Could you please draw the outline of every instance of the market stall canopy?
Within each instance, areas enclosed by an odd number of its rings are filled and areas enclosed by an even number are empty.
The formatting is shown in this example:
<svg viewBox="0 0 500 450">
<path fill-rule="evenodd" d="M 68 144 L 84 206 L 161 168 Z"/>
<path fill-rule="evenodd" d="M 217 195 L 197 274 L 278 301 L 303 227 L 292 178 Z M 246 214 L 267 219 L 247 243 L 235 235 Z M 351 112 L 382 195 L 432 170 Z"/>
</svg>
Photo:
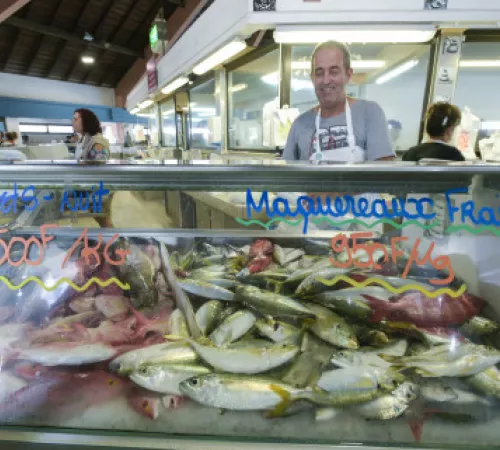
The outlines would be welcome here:
<svg viewBox="0 0 500 450">
<path fill-rule="evenodd" d="M 0 71 L 10 73 L 109 87 L 114 87 L 137 60 L 145 58 L 144 49 L 148 46 L 150 26 L 161 8 L 167 20 L 176 10 L 184 5 L 184 0 L 33 0 L 0 24 Z M 91 65 L 82 60 L 85 56 L 95 61 Z"/>
</svg>

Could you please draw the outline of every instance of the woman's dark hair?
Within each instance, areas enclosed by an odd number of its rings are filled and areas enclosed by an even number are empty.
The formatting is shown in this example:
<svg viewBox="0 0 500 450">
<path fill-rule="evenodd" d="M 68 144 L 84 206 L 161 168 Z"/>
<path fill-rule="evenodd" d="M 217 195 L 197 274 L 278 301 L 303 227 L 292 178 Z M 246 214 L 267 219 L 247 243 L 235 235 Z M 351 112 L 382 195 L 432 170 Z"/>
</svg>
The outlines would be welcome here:
<svg viewBox="0 0 500 450">
<path fill-rule="evenodd" d="M 449 103 L 443 102 L 438 102 L 431 105 L 428 109 L 426 115 L 426 128 L 427 134 L 431 137 L 438 137 L 443 136 L 448 129 L 452 127 L 455 127 L 461 123 L 461 113 L 458 107 Z"/>
<path fill-rule="evenodd" d="M 98 118 L 93 112 L 84 108 L 76 109 L 75 113 L 77 113 L 81 116 L 83 130 L 83 134 L 88 134 L 94 136 L 99 133 L 102 133 L 102 128 Z"/>
<path fill-rule="evenodd" d="M 14 141 L 18 139 L 18 135 L 17 132 L 7 132 L 6 135 L 6 139 L 9 141 Z"/>
</svg>

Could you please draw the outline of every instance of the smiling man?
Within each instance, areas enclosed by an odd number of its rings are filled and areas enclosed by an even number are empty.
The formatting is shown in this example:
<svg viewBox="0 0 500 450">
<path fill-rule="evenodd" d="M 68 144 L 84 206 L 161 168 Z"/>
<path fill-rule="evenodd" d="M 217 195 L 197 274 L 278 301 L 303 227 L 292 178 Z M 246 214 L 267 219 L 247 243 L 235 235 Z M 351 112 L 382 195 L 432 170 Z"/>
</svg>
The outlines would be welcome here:
<svg viewBox="0 0 500 450">
<path fill-rule="evenodd" d="M 375 102 L 347 97 L 346 89 L 352 78 L 353 72 L 349 50 L 344 44 L 332 40 L 318 45 L 312 54 L 311 69 L 311 77 L 319 103 L 319 106 L 305 112 L 296 119 L 290 131 L 283 155 L 284 160 L 324 160 L 350 162 L 385 160 L 394 158 L 386 117 L 379 105 Z"/>
</svg>

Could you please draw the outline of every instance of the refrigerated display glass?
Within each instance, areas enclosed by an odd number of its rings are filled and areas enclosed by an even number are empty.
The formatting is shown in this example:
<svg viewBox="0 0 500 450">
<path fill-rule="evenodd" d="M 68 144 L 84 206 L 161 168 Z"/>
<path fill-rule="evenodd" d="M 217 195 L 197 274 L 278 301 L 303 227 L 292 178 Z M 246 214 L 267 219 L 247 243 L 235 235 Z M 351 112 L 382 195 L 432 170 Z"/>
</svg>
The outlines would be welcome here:
<svg viewBox="0 0 500 450">
<path fill-rule="evenodd" d="M 279 72 L 280 62 L 280 50 L 276 49 L 242 66 L 228 72 L 228 94 L 229 111 L 228 115 L 229 129 L 229 149 L 274 149 L 270 134 L 266 132 L 268 123 L 272 118 L 273 113 L 279 108 L 279 92 L 280 76 Z"/>
<path fill-rule="evenodd" d="M 497 446 L 500 390 L 500 281 L 500 165 L 473 163 L 422 166 L 411 163 L 315 164 L 272 162 L 247 166 L 235 163 L 137 161 L 128 163 L 0 165 L 4 220 L 0 242 L 0 422 L 0 440 L 9 433 L 31 432 L 30 442 L 74 433 L 94 444 L 113 437 L 113 445 L 142 448 L 166 448 L 169 439 L 198 444 L 198 448 L 214 448 L 214 440 L 229 445 L 293 444 L 322 449 L 366 444 L 378 448 L 410 447 L 487 449 Z"/>
</svg>

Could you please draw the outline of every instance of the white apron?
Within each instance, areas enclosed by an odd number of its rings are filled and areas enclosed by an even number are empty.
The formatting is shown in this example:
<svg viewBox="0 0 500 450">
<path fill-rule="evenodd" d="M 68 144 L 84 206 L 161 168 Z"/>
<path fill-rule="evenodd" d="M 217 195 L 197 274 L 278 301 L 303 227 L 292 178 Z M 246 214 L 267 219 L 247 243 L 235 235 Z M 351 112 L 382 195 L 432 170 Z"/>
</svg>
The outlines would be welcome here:
<svg viewBox="0 0 500 450">
<path fill-rule="evenodd" d="M 365 150 L 356 145 L 356 141 L 353 126 L 351 109 L 347 98 L 345 108 L 348 146 L 336 149 L 321 151 L 320 135 L 321 107 L 318 111 L 315 122 L 315 150 L 310 159 L 311 162 L 327 161 L 354 163 L 365 161 Z M 340 229 L 344 231 L 351 230 L 373 231 L 375 233 L 382 233 L 382 224 L 378 225 L 374 228 L 366 229 L 355 224 L 338 227 L 334 227 L 326 222 L 316 225 L 309 221 L 308 230 L 312 231 L 317 230 L 325 230 Z M 376 199 L 380 198 L 379 194 L 373 193 L 366 193 L 354 196 L 355 199 L 361 197 L 367 199 L 370 204 Z M 293 202 L 292 198 L 296 198 L 301 195 L 307 195 L 304 193 L 280 193 L 281 196 L 286 198 Z M 286 223 L 282 222 L 278 225 L 277 229 L 281 231 L 291 231 L 292 229 Z M 349 219 L 354 219 L 353 215 L 349 214 L 337 221 L 343 221 Z M 363 221 L 368 223 L 373 222 L 378 219 L 363 219 Z"/>
<path fill-rule="evenodd" d="M 346 105 L 345 109 L 347 130 L 347 136 L 348 146 L 346 147 L 331 150 L 321 151 L 320 138 L 320 131 L 321 109 L 320 107 L 316 116 L 315 127 L 315 136 L 316 140 L 315 145 L 315 150 L 309 159 L 312 161 L 318 161 L 322 160 L 327 161 L 332 161 L 352 163 L 361 162 L 365 160 L 365 152 L 363 149 L 356 145 L 355 136 L 352 121 L 352 116 L 350 106 L 348 101 L 346 98 Z"/>
</svg>

